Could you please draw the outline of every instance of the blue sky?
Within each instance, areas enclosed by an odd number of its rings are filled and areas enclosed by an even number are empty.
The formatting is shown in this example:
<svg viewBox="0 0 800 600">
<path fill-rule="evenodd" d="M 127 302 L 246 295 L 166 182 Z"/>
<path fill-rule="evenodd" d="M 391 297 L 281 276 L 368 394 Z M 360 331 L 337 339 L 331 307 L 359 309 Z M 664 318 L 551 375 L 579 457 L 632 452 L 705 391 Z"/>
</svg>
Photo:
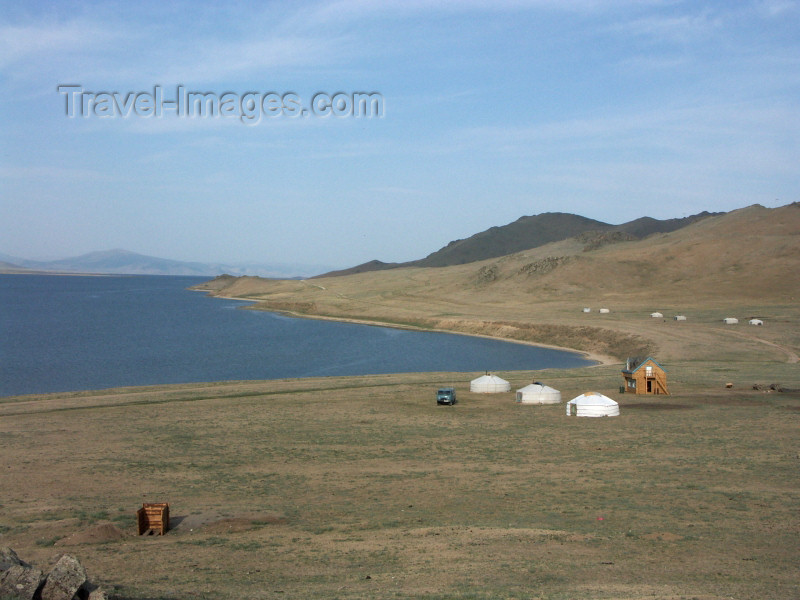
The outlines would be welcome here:
<svg viewBox="0 0 800 600">
<path fill-rule="evenodd" d="M 30 258 L 62 257 L 115 247 L 178 260 L 288 262 L 351 266 L 374 258 L 397 262 L 420 258 L 455 239 L 532 214 L 563 210 L 618 224 L 641 216 L 678 217 L 705 210 L 726 211 L 756 203 L 772 207 L 800 200 L 800 3 L 793 0 L 691 1 L 665 0 L 515 0 L 447 2 L 342 0 L 322 2 L 28 2 L 3 3 L 0 20 L 0 252 Z M 209 93 L 292 92 L 307 106 L 317 92 L 378 92 L 384 100 L 382 118 L 279 116 L 248 125 L 232 117 L 65 116 L 65 96 L 56 89 L 71 83 L 87 92 L 148 93 L 158 84 L 172 98 L 178 88 Z"/>
</svg>

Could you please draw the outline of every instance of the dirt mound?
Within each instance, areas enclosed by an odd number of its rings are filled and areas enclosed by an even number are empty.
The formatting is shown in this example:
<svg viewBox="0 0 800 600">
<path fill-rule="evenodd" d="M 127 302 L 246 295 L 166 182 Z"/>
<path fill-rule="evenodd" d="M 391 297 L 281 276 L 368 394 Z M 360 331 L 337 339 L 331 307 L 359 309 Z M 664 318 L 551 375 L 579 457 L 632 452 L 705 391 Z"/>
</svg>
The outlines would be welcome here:
<svg viewBox="0 0 800 600">
<path fill-rule="evenodd" d="M 129 537 L 131 535 L 124 532 L 111 523 L 104 523 L 76 533 L 57 541 L 54 545 L 58 546 L 105 543 L 115 541 Z"/>
</svg>

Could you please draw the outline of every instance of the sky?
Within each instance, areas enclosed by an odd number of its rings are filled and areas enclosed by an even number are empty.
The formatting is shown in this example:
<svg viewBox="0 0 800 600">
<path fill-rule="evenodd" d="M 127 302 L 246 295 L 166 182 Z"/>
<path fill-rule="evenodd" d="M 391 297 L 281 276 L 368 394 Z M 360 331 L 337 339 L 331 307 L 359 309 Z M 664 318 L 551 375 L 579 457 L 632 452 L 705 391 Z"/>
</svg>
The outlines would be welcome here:
<svg viewBox="0 0 800 600">
<path fill-rule="evenodd" d="M 279 2 L 86 2 L 19 0 L 0 6 L 0 253 L 32 259 L 57 258 L 116 248 L 177 260 L 313 264 L 341 268 L 376 259 L 391 262 L 419 259 L 452 241 L 530 215 L 562 210 L 616 224 L 640 217 L 673 218 L 707 211 L 727 211 L 757 203 L 771 208 L 800 200 L 800 2 L 795 0 L 496 0 L 492 1 L 350 0 Z M 171 103 L 185 93 L 206 94 L 192 114 Z M 368 109 L 353 115 L 353 94 L 372 94 Z"/>
</svg>

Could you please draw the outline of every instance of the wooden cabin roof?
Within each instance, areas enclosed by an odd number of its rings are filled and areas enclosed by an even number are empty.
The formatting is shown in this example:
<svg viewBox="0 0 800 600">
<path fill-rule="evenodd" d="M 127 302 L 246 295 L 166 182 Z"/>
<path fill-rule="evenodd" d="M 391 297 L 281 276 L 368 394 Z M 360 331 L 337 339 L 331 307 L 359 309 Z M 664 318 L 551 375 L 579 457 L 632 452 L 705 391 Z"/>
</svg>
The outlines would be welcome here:
<svg viewBox="0 0 800 600">
<path fill-rule="evenodd" d="M 641 366 L 650 361 L 663 371 L 666 372 L 666 369 L 662 366 L 654 359 L 648 356 L 649 357 L 629 357 L 626 362 L 626 368 L 621 372 L 628 374 L 632 374 L 636 372 Z"/>
</svg>

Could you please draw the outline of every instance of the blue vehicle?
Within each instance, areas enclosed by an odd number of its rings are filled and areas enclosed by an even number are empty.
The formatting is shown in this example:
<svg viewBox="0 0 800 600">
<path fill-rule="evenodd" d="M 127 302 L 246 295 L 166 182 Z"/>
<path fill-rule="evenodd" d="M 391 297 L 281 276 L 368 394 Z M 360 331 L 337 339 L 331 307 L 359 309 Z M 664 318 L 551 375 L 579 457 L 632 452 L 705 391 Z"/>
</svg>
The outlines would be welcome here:
<svg viewBox="0 0 800 600">
<path fill-rule="evenodd" d="M 452 387 L 439 388 L 436 395 L 437 401 L 437 405 L 453 405 L 457 402 L 455 389 Z"/>
</svg>

